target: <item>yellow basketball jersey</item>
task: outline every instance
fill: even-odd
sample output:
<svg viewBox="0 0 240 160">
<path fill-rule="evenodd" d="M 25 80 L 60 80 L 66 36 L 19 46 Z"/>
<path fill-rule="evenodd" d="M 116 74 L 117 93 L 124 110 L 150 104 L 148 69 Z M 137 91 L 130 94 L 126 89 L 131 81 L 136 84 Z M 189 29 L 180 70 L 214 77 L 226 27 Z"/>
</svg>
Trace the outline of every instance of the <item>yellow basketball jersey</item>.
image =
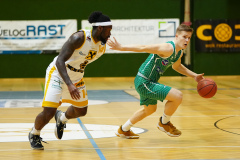
<svg viewBox="0 0 240 160">
<path fill-rule="evenodd" d="M 71 80 L 73 81 L 77 80 L 81 77 L 83 77 L 85 68 L 88 64 L 94 61 L 104 54 L 104 53 L 106 49 L 106 44 L 104 44 L 100 41 L 96 43 L 93 38 L 92 35 L 92 31 L 90 30 L 79 30 L 84 32 L 84 42 L 82 46 L 74 51 L 71 57 L 65 62 L 66 66 L 67 72 Z M 55 64 L 57 58 L 56 56 L 53 62 Z"/>
</svg>

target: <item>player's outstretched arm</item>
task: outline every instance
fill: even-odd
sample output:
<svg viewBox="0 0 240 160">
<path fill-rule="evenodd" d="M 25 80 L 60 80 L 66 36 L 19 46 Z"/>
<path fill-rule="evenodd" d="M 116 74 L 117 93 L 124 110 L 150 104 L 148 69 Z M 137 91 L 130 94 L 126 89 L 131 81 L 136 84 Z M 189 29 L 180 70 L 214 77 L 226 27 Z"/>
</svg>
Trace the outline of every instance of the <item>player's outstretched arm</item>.
<svg viewBox="0 0 240 160">
<path fill-rule="evenodd" d="M 115 50 L 124 51 L 141 52 L 149 53 L 158 54 L 161 56 L 165 57 L 166 56 L 170 56 L 173 50 L 171 45 L 167 43 L 158 44 L 144 45 L 135 44 L 133 45 L 123 45 L 118 42 L 114 36 L 112 41 L 112 39 L 108 39 L 107 43 L 110 47 L 110 49 Z"/>
</svg>

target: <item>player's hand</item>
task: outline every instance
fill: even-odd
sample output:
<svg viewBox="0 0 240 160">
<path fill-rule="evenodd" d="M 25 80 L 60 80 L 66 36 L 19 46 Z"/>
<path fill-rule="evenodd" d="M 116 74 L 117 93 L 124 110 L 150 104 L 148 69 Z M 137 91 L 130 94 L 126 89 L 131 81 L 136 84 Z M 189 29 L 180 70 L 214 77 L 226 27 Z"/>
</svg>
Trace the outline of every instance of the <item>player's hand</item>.
<svg viewBox="0 0 240 160">
<path fill-rule="evenodd" d="M 197 74 L 197 76 L 193 78 L 197 81 L 195 82 L 198 82 L 203 79 L 204 79 L 203 75 L 205 74 L 203 73 L 199 74 Z"/>
<path fill-rule="evenodd" d="M 78 89 L 74 84 L 70 84 L 69 86 L 68 84 L 68 89 L 72 98 L 73 99 L 77 100 L 81 98 L 80 93 L 80 91 Z"/>
<path fill-rule="evenodd" d="M 109 38 L 107 42 L 107 43 L 110 47 L 110 49 L 115 50 L 121 50 L 122 47 L 120 43 L 118 42 L 117 41 L 114 36 L 112 41 L 110 38 Z"/>
</svg>

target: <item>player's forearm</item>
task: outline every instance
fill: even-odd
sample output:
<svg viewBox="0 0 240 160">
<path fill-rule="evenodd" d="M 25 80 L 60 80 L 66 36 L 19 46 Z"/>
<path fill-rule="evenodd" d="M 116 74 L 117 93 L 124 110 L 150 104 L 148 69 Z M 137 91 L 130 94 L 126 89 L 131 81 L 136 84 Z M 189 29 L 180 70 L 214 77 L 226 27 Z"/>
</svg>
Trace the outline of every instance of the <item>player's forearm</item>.
<svg viewBox="0 0 240 160">
<path fill-rule="evenodd" d="M 147 52 L 144 45 L 122 45 L 120 49 L 121 51 L 125 51 L 140 52 Z"/>
<path fill-rule="evenodd" d="M 186 75 L 184 76 L 192 77 L 193 78 L 197 76 L 198 75 L 187 68 L 183 65 L 182 64 L 180 65 L 176 68 L 174 68 L 174 70 L 181 74 Z"/>
<path fill-rule="evenodd" d="M 69 76 L 68 76 L 66 68 L 65 63 L 63 60 L 62 62 L 59 60 L 56 61 L 56 66 L 58 70 L 59 73 L 66 84 L 67 85 L 73 84 L 72 83 L 72 81 L 71 81 Z"/>
</svg>

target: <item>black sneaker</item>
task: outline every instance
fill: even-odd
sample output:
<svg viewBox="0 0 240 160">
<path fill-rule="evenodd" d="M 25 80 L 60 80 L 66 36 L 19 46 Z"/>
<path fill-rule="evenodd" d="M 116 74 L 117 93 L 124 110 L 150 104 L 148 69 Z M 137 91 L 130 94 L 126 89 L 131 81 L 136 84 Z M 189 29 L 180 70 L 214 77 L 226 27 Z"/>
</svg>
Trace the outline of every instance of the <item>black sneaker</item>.
<svg viewBox="0 0 240 160">
<path fill-rule="evenodd" d="M 29 136 L 28 136 L 30 144 L 32 149 L 39 150 L 44 150 L 44 147 L 41 142 L 48 143 L 41 140 L 43 139 L 39 136 L 41 135 L 35 135 L 30 132 L 29 131 Z"/>
<path fill-rule="evenodd" d="M 55 114 L 56 125 L 55 130 L 55 135 L 57 139 L 61 139 L 63 135 L 64 129 L 65 127 L 66 129 L 66 123 L 62 123 L 60 119 L 61 115 L 63 112 L 59 110 L 57 110 Z"/>
</svg>

